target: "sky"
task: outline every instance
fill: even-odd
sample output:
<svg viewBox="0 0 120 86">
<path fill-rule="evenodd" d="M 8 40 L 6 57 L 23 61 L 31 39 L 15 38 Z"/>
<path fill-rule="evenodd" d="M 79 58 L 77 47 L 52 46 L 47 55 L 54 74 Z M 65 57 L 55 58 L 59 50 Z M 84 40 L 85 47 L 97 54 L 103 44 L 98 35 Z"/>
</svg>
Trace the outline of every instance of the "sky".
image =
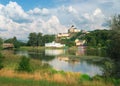
<svg viewBox="0 0 120 86">
<path fill-rule="evenodd" d="M 49 34 L 66 33 L 69 28 L 73 25 L 77 28 L 81 30 L 85 30 L 89 31 L 97 29 L 109 29 L 108 22 L 114 15 L 120 14 L 120 0 L 0 0 L 0 37 L 5 38 L 11 38 L 14 36 L 15 36 L 19 39 L 24 39 L 24 40 L 28 39 L 28 37 L 29 33 L 34 32 L 40 32 L 44 34 Z"/>
</svg>

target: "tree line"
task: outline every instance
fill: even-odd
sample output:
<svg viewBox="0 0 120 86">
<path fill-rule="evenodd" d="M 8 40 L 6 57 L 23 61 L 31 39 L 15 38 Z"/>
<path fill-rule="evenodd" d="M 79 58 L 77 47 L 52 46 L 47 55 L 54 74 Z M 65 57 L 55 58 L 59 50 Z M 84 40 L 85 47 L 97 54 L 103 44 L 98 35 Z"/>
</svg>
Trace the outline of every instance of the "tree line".
<svg viewBox="0 0 120 86">
<path fill-rule="evenodd" d="M 1 38 L 0 39 L 0 50 L 2 48 L 2 44 L 5 43 L 12 43 L 13 44 L 15 48 L 20 48 L 20 46 L 44 46 L 46 42 L 47 43 L 51 42 L 55 40 L 55 35 L 47 35 L 49 34 L 44 35 L 41 33 L 37 33 L 33 32 L 31 33 L 30 33 L 28 37 L 28 41 L 27 42 L 23 42 L 17 39 L 17 37 L 13 36 L 15 37 L 11 38 L 5 40 Z"/>
<path fill-rule="evenodd" d="M 48 43 L 51 42 L 55 40 L 55 35 L 47 35 L 49 34 L 43 35 L 42 33 L 38 33 L 32 32 L 34 33 L 30 33 L 28 39 L 29 39 L 27 43 L 28 46 L 44 46 L 46 44 L 44 43 Z"/>
</svg>

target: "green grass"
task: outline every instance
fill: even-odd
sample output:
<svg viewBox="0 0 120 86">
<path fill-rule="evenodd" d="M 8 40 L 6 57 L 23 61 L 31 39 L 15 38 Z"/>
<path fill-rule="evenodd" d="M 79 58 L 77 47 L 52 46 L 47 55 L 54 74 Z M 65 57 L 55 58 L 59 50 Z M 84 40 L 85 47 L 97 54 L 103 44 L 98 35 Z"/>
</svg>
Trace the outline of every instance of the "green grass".
<svg viewBox="0 0 120 86">
<path fill-rule="evenodd" d="M 64 47 L 60 48 L 53 48 L 42 46 L 37 47 L 27 46 L 23 46 L 19 48 L 19 50 L 23 50 L 34 51 L 32 50 L 36 51 L 48 49 L 64 49 Z"/>
<path fill-rule="evenodd" d="M 13 78 L 4 77 L 0 77 L 0 86 L 70 86 L 64 83 L 51 82 L 44 80 L 37 80 L 27 79 Z"/>
<path fill-rule="evenodd" d="M 41 51 L 45 49 L 44 45 L 43 47 L 41 46 L 37 47 L 27 46 L 23 46 L 21 47 L 17 50 L 21 50 L 25 51 L 23 50 L 28 51 Z"/>
<path fill-rule="evenodd" d="M 55 82 L 44 80 L 39 80 L 27 79 L 15 78 L 1 77 L 0 78 L 0 86 L 108 86 L 106 85 L 110 86 L 114 86 L 114 85 L 110 83 L 106 83 L 99 81 L 86 81 L 85 79 L 85 81 L 74 84 L 70 83 L 65 83 Z M 115 85 L 118 86 L 120 85 Z"/>
</svg>

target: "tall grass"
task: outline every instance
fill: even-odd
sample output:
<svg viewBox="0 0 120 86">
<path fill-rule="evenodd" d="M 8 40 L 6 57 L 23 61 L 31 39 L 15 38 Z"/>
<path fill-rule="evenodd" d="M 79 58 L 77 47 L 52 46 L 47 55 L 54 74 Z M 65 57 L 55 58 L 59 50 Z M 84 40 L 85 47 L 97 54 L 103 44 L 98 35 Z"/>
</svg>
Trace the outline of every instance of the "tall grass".
<svg viewBox="0 0 120 86">
<path fill-rule="evenodd" d="M 69 86 L 64 83 L 51 82 L 44 80 L 39 80 L 27 79 L 13 78 L 4 77 L 0 77 L 0 85 L 3 86 Z"/>
</svg>

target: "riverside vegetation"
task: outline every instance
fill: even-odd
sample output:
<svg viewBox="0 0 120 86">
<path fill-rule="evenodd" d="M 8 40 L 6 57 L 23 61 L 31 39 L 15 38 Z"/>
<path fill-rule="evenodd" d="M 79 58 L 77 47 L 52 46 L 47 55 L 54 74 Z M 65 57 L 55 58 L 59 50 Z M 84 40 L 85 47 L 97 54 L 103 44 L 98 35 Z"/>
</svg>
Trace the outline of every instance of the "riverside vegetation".
<svg viewBox="0 0 120 86">
<path fill-rule="evenodd" d="M 102 78 L 102 77 L 97 76 L 93 77 L 91 77 L 85 74 L 75 73 L 71 72 L 57 71 L 55 70 L 47 64 L 43 64 L 38 60 L 30 59 L 22 56 L 14 55 L 8 51 L 2 51 L 2 53 L 4 56 L 3 63 L 3 67 L 0 71 L 0 83 L 2 86 L 6 86 L 10 85 L 14 86 L 18 85 L 19 86 L 23 85 L 24 86 L 30 86 L 28 85 L 35 86 L 40 86 L 38 85 L 47 86 L 80 86 L 78 85 L 87 86 L 85 85 L 92 86 L 104 86 L 108 85 L 110 86 L 114 86 L 114 84 L 112 82 L 108 81 L 105 82 Z M 24 66 L 20 65 L 23 64 L 24 64 Z M 28 64 L 25 63 L 27 62 Z"/>
</svg>

